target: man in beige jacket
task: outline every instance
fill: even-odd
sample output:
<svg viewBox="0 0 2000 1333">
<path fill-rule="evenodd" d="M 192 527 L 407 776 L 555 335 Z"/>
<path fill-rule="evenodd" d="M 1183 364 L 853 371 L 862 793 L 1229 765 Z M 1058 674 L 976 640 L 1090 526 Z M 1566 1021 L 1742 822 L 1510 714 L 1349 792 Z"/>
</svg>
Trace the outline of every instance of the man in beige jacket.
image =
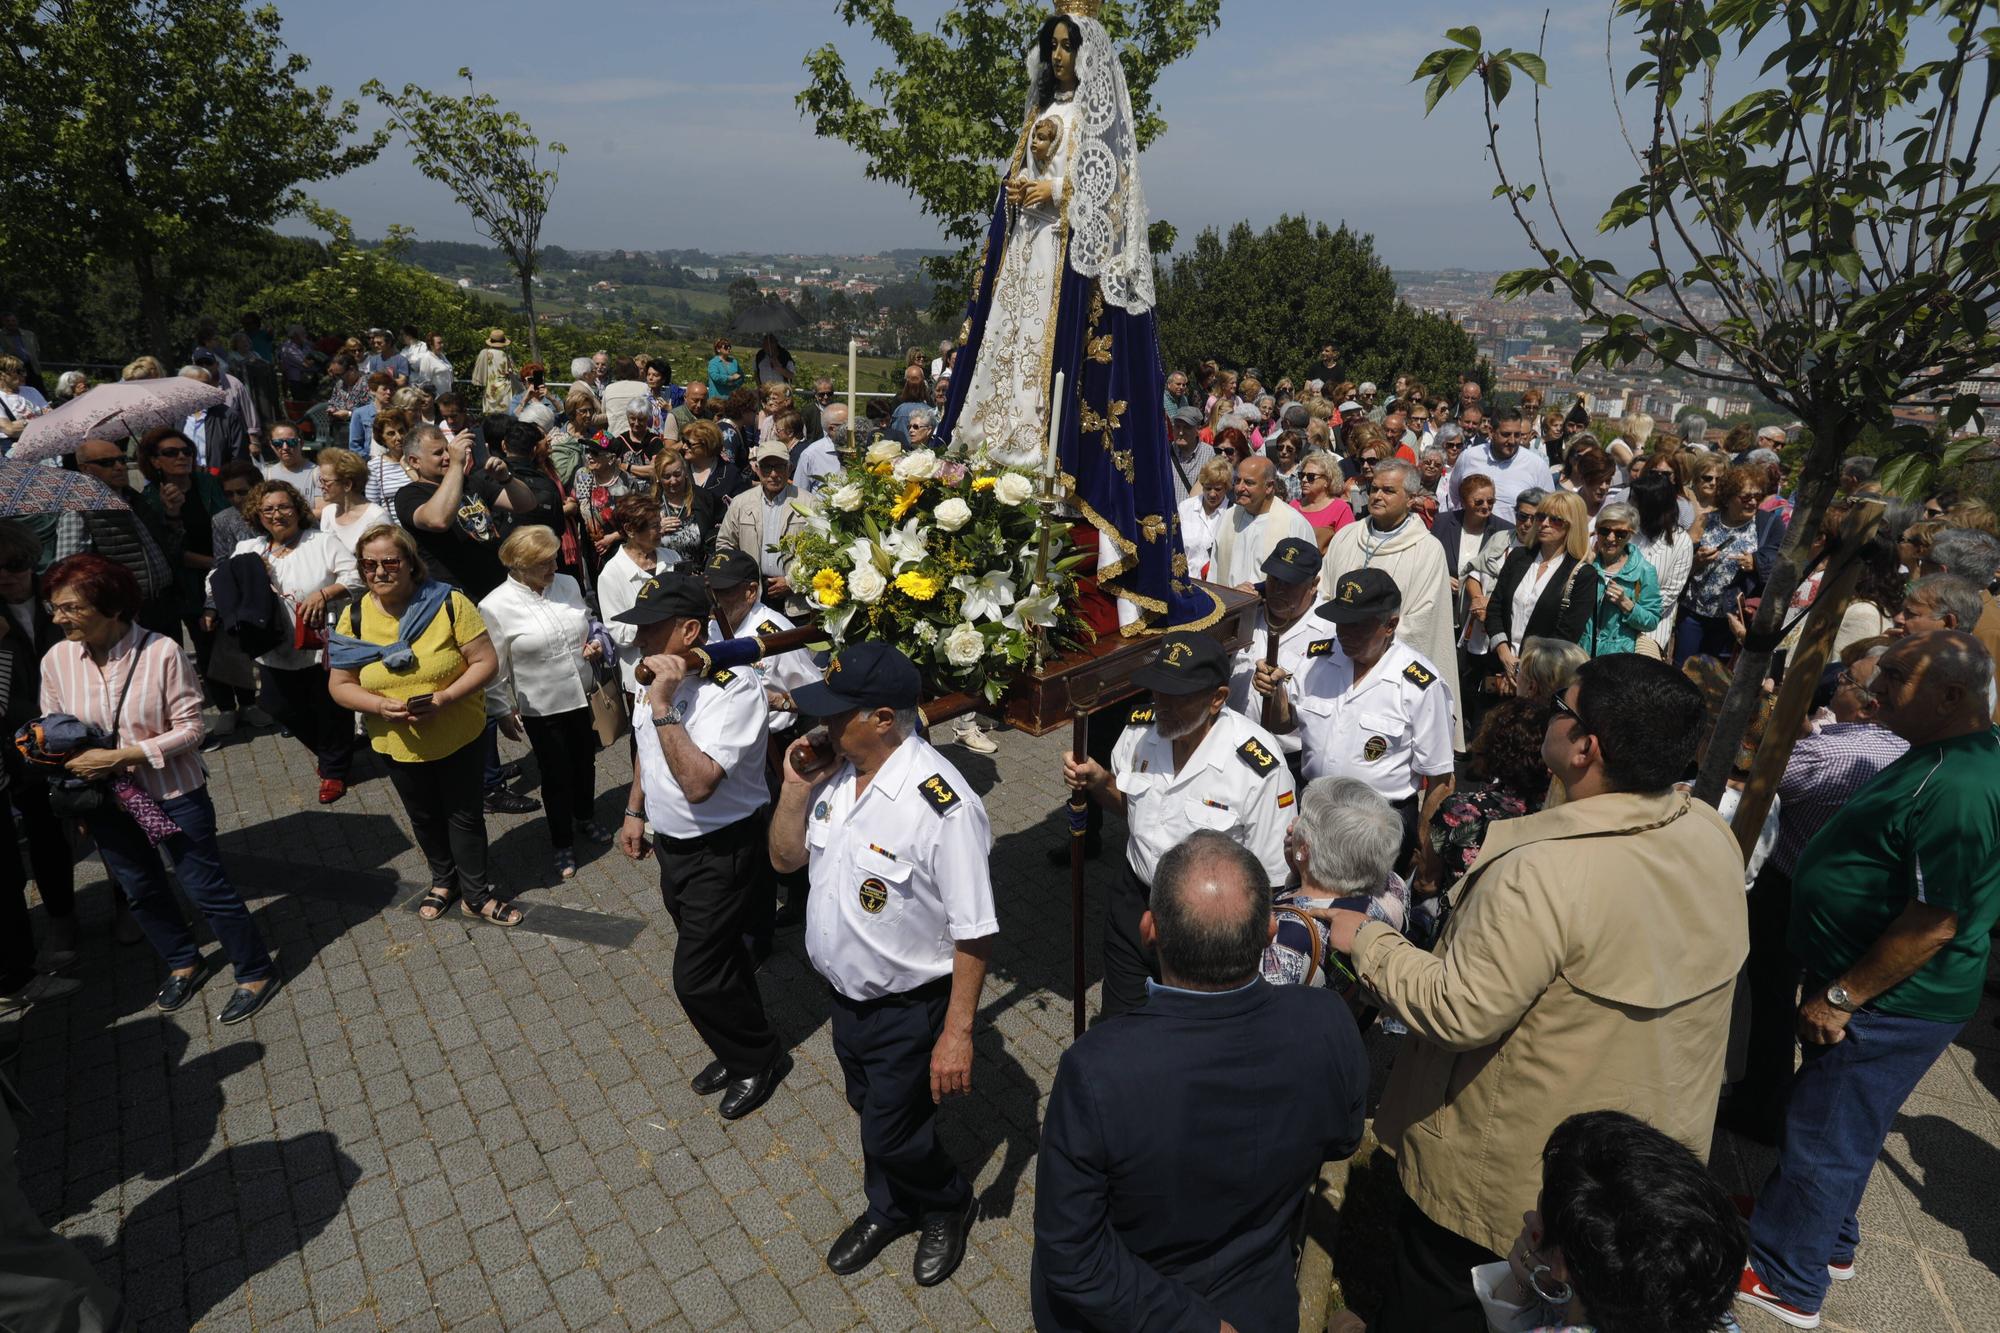
<svg viewBox="0 0 2000 1333">
<path fill-rule="evenodd" d="M 1724 820 L 1674 787 L 1692 760 L 1703 707 L 1696 688 L 1666 663 L 1628 654 L 1590 661 L 1556 703 L 1543 742 L 1543 758 L 1570 796 L 1563 806 L 1491 825 L 1479 859 L 1452 893 L 1453 911 L 1434 953 L 1425 953 L 1393 930 L 1353 912 L 1327 913 L 1332 943 L 1351 956 L 1358 976 L 1411 1029 L 1378 1108 L 1374 1132 L 1394 1157 L 1406 1196 L 1384 1306 L 1372 1333 L 1478 1333 L 1486 1324 L 1468 1270 L 1504 1255 L 1538 1197 L 1542 1146 L 1558 1123 L 1576 1112 L 1613 1108 L 1645 1120 L 1706 1159 L 1721 1084 L 1734 981 L 1748 950 L 1742 855 Z"/>
</svg>

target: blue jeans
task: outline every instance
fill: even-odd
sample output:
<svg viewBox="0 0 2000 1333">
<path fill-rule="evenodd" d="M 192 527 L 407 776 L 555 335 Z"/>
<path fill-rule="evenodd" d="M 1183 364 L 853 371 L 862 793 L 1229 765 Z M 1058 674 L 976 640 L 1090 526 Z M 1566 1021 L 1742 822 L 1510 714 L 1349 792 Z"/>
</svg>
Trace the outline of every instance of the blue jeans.
<svg viewBox="0 0 2000 1333">
<path fill-rule="evenodd" d="M 1849 1018 L 1845 1040 L 1831 1046 L 1807 1044 L 1788 1102 L 1778 1162 L 1759 1196 L 1750 1225 L 1750 1258 L 1755 1271 L 1774 1293 L 1801 1310 L 1818 1311 L 1829 1283 L 1827 1264 L 1852 1261 L 1859 1236 L 1856 1212 L 1892 1122 L 1906 1098 L 1964 1025 L 1862 1011 Z"/>
<path fill-rule="evenodd" d="M 257 981 L 273 974 L 273 963 L 240 893 L 231 885 L 220 856 L 212 800 L 204 787 L 159 803 L 181 831 L 160 845 L 172 856 L 181 887 L 206 920 L 232 965 L 238 984 Z M 106 868 L 127 899 L 135 919 L 171 971 L 195 966 L 202 956 L 174 898 L 158 850 L 150 845 L 137 823 L 114 805 L 89 816 L 87 822 Z"/>
<path fill-rule="evenodd" d="M 1689 611 L 1683 614 L 1678 621 L 1674 648 L 1676 665 L 1682 664 L 1693 655 L 1705 654 L 1726 662 L 1734 658 L 1740 646 L 1724 615 L 1704 616 Z"/>
</svg>

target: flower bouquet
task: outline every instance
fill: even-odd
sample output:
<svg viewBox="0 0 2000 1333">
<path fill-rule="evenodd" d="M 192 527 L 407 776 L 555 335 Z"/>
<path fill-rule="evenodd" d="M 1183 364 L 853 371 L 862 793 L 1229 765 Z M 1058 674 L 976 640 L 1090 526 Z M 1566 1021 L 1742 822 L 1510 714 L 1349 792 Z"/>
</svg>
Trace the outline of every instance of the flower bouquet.
<svg viewBox="0 0 2000 1333">
<path fill-rule="evenodd" d="M 1090 632 L 1075 612 L 1075 569 L 1088 557 L 1057 546 L 1050 550 L 1043 577 L 1037 582 L 1041 515 L 1035 478 L 1026 472 L 922 449 L 908 452 L 886 439 L 823 481 L 817 499 L 796 501 L 809 523 L 783 539 L 790 583 L 813 601 L 822 626 L 837 647 L 851 639 L 893 642 L 913 659 L 934 693 L 963 692 L 997 704 L 1011 679 L 1030 664 L 1036 631 L 1046 632 L 1051 654 L 1080 646 Z"/>
</svg>

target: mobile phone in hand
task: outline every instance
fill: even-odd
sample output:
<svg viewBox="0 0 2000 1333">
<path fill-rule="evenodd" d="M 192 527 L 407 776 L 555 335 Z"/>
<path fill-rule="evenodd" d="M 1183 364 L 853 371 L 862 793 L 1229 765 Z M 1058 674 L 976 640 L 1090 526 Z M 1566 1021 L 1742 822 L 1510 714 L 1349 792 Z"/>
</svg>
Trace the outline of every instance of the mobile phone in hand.
<svg viewBox="0 0 2000 1333">
<path fill-rule="evenodd" d="M 406 701 L 406 706 L 413 712 L 429 710 L 433 706 L 434 696 L 431 692 L 409 697 Z"/>
</svg>

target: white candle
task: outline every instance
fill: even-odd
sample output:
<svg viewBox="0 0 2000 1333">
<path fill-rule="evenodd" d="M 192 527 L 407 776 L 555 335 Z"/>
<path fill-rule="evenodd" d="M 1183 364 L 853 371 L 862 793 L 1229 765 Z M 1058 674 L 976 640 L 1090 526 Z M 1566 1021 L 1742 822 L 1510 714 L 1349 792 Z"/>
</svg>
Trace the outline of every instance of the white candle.
<svg viewBox="0 0 2000 1333">
<path fill-rule="evenodd" d="M 1053 485 L 1059 475 L 1059 445 L 1065 377 L 1063 371 L 1057 371 L 1054 378 L 1050 412 L 1050 422 L 1045 465 L 1045 474 Z"/>
<path fill-rule="evenodd" d="M 858 426 L 856 382 L 858 359 L 858 340 L 850 339 L 848 343 L 848 378 L 847 394 L 849 441 L 859 438 L 855 433 Z"/>
</svg>

